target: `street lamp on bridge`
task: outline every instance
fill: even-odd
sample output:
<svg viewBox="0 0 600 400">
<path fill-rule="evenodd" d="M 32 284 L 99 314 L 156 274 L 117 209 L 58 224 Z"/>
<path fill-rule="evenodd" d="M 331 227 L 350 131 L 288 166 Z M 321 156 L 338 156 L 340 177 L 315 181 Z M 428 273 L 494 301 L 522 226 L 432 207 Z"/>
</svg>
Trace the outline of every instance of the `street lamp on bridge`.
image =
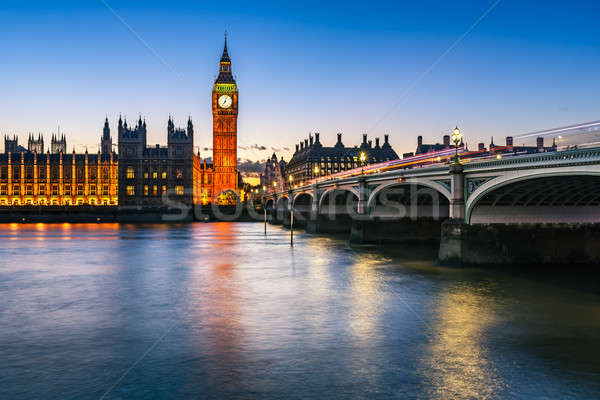
<svg viewBox="0 0 600 400">
<path fill-rule="evenodd" d="M 459 162 L 458 149 L 460 143 L 461 143 L 463 136 L 463 134 L 457 126 L 456 126 L 452 134 L 452 140 L 455 145 L 456 152 L 454 160 L 457 164 Z"/>
<path fill-rule="evenodd" d="M 359 158 L 359 159 L 361 163 L 361 174 L 364 174 L 364 166 L 366 159 L 366 154 L 364 151 L 360 153 Z"/>
<path fill-rule="evenodd" d="M 314 170 L 314 174 L 317 182 L 318 184 L 318 179 L 319 169 L 318 165 L 315 165 Z"/>
</svg>

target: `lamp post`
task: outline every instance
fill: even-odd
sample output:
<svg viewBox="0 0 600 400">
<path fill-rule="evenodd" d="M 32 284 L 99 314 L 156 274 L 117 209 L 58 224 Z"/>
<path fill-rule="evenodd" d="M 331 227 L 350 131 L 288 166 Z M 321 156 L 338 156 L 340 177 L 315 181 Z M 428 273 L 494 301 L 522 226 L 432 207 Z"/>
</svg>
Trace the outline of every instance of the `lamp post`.
<svg viewBox="0 0 600 400">
<path fill-rule="evenodd" d="M 452 141 L 454 142 L 456 151 L 454 161 L 455 163 L 459 163 L 460 161 L 458 154 L 458 149 L 459 145 L 462 140 L 463 136 L 463 134 L 458 127 L 455 127 L 452 134 Z"/>
<path fill-rule="evenodd" d="M 319 167 L 316 165 L 314 168 L 314 173 L 316 180 L 317 184 L 318 182 L 318 177 L 319 171 Z"/>
<path fill-rule="evenodd" d="M 359 156 L 359 159 L 361 163 L 361 174 L 364 174 L 364 164 L 366 160 L 366 156 L 365 152 L 361 152 Z"/>
<path fill-rule="evenodd" d="M 294 213 L 293 196 L 290 192 L 290 197 L 293 199 L 289 201 L 290 207 L 290 243 L 292 247 L 293 245 L 293 241 L 294 217 Z M 289 178 L 290 186 L 290 190 L 291 192 L 292 188 L 293 180 L 293 177 L 290 173 Z"/>
</svg>

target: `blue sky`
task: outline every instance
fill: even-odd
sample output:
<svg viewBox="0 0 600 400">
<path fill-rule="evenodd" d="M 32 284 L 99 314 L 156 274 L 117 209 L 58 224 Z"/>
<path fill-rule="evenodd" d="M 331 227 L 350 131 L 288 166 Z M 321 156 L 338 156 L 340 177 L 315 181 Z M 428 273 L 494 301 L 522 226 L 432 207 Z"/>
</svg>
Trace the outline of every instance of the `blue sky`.
<svg viewBox="0 0 600 400">
<path fill-rule="evenodd" d="M 503 0 L 426 76 L 422 74 L 492 5 L 494 1 L 446 2 L 273 2 L 130 1 L 104 0 L 147 44 L 148 48 L 100 1 L 4 1 L 0 6 L 0 49 L 4 57 L 0 67 L 0 134 L 19 134 L 23 142 L 30 131 L 50 135 L 59 126 L 68 136 L 69 148 L 96 150 L 105 114 L 114 128 L 119 112 L 133 120 L 142 113 L 149 123 L 149 143 L 165 143 L 167 116 L 171 113 L 180 126 L 191 113 L 196 129 L 196 143 L 203 149 L 212 143 L 210 93 L 222 48 L 225 29 L 229 35 L 229 48 L 240 91 L 239 146 L 266 146 L 267 150 L 240 150 L 241 158 L 264 159 L 275 149 L 291 148 L 310 131 L 320 130 L 322 141 L 333 144 L 337 130 L 343 132 L 345 145 L 358 144 L 364 131 L 373 137 L 388 133 L 398 153 L 414 150 L 417 135 L 422 134 L 427 142 L 441 141 L 441 135 L 459 124 L 470 145 L 496 138 L 552 127 L 599 119 L 600 24 L 598 24 L 599 2 L 522 2 Z"/>
</svg>

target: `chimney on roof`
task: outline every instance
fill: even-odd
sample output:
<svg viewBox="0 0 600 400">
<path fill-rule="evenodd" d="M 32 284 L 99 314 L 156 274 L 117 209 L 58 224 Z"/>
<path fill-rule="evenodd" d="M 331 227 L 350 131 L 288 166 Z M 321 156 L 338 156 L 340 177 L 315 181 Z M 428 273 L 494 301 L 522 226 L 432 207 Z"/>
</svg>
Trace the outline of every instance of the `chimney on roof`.
<svg viewBox="0 0 600 400">
<path fill-rule="evenodd" d="M 366 144 L 367 142 L 367 134 L 363 134 L 363 144 Z"/>
<path fill-rule="evenodd" d="M 449 147 L 450 145 L 450 135 L 444 135 L 443 138 L 443 143 L 445 147 Z"/>
<path fill-rule="evenodd" d="M 306 139 L 305 138 L 304 143 L 305 148 L 308 148 L 308 139 Z"/>
<path fill-rule="evenodd" d="M 423 138 L 422 136 L 418 136 L 417 138 L 417 142 L 418 146 L 421 146 L 423 143 Z"/>
<path fill-rule="evenodd" d="M 513 137 L 511 136 L 507 136 L 506 139 L 506 146 L 513 146 Z"/>
<path fill-rule="evenodd" d="M 485 144 L 483 143 L 479 143 L 478 146 L 478 150 L 480 151 L 484 151 L 485 149 Z"/>
<path fill-rule="evenodd" d="M 369 140 L 368 143 L 368 147 L 371 148 L 372 146 L 372 140 Z"/>
<path fill-rule="evenodd" d="M 342 133 L 337 133 L 337 143 L 341 144 L 342 142 Z"/>
<path fill-rule="evenodd" d="M 296 154 L 299 150 L 299 144 L 296 144 Z"/>
<path fill-rule="evenodd" d="M 304 148 L 304 142 L 301 141 L 300 144 L 300 150 L 303 150 Z"/>
<path fill-rule="evenodd" d="M 542 150 L 544 146 L 544 138 L 542 137 L 538 137 L 537 140 L 537 146 L 538 150 Z"/>
<path fill-rule="evenodd" d="M 375 147 L 378 148 L 380 147 L 380 143 L 378 142 L 380 142 L 379 137 L 376 137 L 375 141 L 376 145 Z"/>
<path fill-rule="evenodd" d="M 389 143 L 389 134 L 385 134 L 384 137 L 384 143 L 387 143 L 385 144 Z"/>
<path fill-rule="evenodd" d="M 319 136 L 320 138 L 320 134 L 319 132 L 315 132 L 315 143 L 319 143 L 320 141 Z"/>
<path fill-rule="evenodd" d="M 309 140 L 311 147 L 313 144 L 313 136 L 309 134 Z"/>
</svg>

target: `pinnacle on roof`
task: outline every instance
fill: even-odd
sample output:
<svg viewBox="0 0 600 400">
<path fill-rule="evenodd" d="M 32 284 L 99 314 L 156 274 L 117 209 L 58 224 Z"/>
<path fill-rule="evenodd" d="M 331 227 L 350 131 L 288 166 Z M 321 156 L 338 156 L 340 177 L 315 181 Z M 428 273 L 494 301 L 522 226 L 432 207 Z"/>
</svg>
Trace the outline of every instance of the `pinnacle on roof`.
<svg viewBox="0 0 600 400">
<path fill-rule="evenodd" d="M 222 55 L 220 61 L 221 63 L 226 62 L 231 62 L 230 58 L 228 54 L 227 45 L 227 34 L 225 31 L 225 36 L 224 47 Z"/>
</svg>

